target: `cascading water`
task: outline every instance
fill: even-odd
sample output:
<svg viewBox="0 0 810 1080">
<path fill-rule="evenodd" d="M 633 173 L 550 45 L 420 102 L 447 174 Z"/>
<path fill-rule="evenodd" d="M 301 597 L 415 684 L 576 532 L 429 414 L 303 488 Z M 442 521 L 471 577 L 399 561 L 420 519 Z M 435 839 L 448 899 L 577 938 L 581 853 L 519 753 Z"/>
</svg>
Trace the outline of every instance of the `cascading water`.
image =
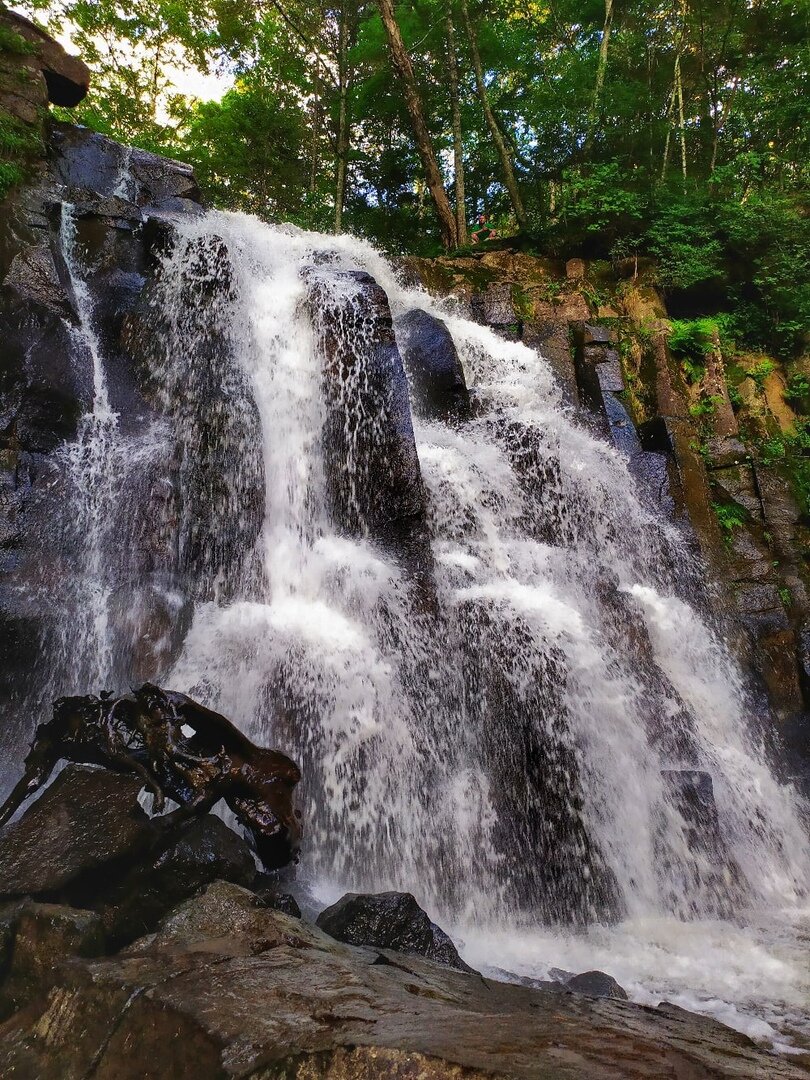
<svg viewBox="0 0 810 1080">
<path fill-rule="evenodd" d="M 67 526 L 76 533 L 84 552 L 83 566 L 70 585 L 76 595 L 65 605 L 68 618 L 62 621 L 63 635 L 59 644 L 60 660 L 54 666 L 58 668 L 73 664 L 74 677 L 107 682 L 113 674 L 109 627 L 109 604 L 113 583 L 108 576 L 106 535 L 110 527 L 118 466 L 118 414 L 111 408 L 101 345 L 95 326 L 92 296 L 83 275 L 78 247 L 76 221 L 72 204 L 64 203 L 61 210 L 60 247 L 74 299 L 77 321 L 71 328 L 76 354 L 89 366 L 92 373 L 92 398 L 89 410 L 80 419 L 78 438 L 65 446 L 66 470 L 72 516 Z M 75 645 L 78 640 L 83 644 L 82 655 L 75 656 Z"/>
<path fill-rule="evenodd" d="M 754 1010 L 754 979 L 739 974 L 746 962 L 767 982 L 767 995 L 791 1012 L 810 990 L 789 950 L 810 880 L 810 851 L 799 796 L 775 778 L 749 718 L 744 682 L 721 639 L 698 610 L 699 580 L 677 532 L 644 506 L 620 454 L 577 425 L 541 356 L 437 307 L 424 293 L 404 289 L 385 260 L 366 243 L 268 226 L 243 216 L 211 214 L 180 224 L 149 303 L 159 342 L 153 373 L 173 425 L 180 475 L 170 517 L 176 522 L 175 571 L 192 575 L 193 620 L 174 666 L 154 677 L 223 711 L 259 741 L 285 749 L 301 762 L 307 839 L 300 873 L 319 890 L 408 888 L 435 915 L 456 926 L 472 961 L 542 975 L 550 964 L 606 967 L 645 1001 L 693 988 L 698 1008 Z M 350 314 L 359 300 L 358 268 L 385 287 L 395 316 L 417 306 L 446 319 L 476 399 L 473 415 L 463 423 L 416 418 L 414 437 L 426 493 L 429 552 L 420 572 L 354 512 L 352 530 L 336 524 L 326 432 L 341 404 L 344 490 L 355 511 L 376 480 L 354 459 L 378 435 L 378 417 L 367 410 L 368 372 L 362 365 L 329 398 L 341 348 L 363 355 L 362 320 L 323 324 L 311 298 Z M 94 406 L 69 454 L 86 546 L 99 679 L 110 677 L 103 569 L 112 503 L 107 490 L 116 435 L 89 303 L 76 262 L 69 207 L 63 217 L 63 245 L 95 381 Z M 709 782 L 718 821 L 709 841 L 697 839 L 690 808 Z M 779 912 L 779 934 L 767 941 L 759 928 L 765 912 Z"/>
</svg>

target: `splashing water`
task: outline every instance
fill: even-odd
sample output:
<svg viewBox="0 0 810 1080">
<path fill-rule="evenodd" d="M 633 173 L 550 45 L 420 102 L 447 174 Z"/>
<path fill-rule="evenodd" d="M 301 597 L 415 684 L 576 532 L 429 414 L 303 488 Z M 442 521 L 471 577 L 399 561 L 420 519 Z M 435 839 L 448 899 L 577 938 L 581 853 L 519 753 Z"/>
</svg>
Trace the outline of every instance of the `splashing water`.
<svg viewBox="0 0 810 1080">
<path fill-rule="evenodd" d="M 283 747 L 302 763 L 307 844 L 301 871 L 321 891 L 408 889 L 437 917 L 456 927 L 472 962 L 540 976 L 552 965 L 604 968 L 622 980 L 639 1001 L 673 996 L 778 1043 L 780 1024 L 806 1007 L 810 988 L 797 963 L 810 860 L 803 806 L 794 789 L 776 779 L 752 724 L 743 679 L 705 608 L 705 592 L 678 533 L 639 498 L 623 457 L 575 423 L 542 356 L 442 309 L 424 293 L 404 288 L 382 256 L 362 241 L 264 225 L 241 215 L 212 214 L 179 225 L 151 305 L 160 340 L 153 367 L 181 454 L 178 561 L 195 569 L 193 620 L 175 664 L 159 680 L 223 711 L 260 742 Z M 426 612 L 407 564 L 363 532 L 338 529 L 330 508 L 323 433 L 327 419 L 324 332 L 307 299 L 313 276 L 337 306 L 355 304 L 358 284 L 338 271 L 367 270 L 387 291 L 394 317 L 416 306 L 446 319 L 477 402 L 472 419 L 456 424 L 414 419 L 416 445 L 427 498 L 436 610 Z M 86 541 L 91 641 L 106 678 L 104 551 L 116 433 L 67 209 L 62 241 L 94 378 L 94 405 L 69 453 Z M 710 775 L 721 846 L 695 841 L 695 824 L 672 786 Z M 377 422 L 372 415 L 352 417 L 352 429 Z M 768 936 L 764 912 L 782 929 Z"/>
<path fill-rule="evenodd" d="M 73 205 L 64 203 L 61 210 L 60 247 L 74 299 L 77 323 L 70 328 L 76 353 L 88 361 L 92 374 L 92 399 L 90 408 L 80 419 L 77 440 L 65 446 L 67 482 L 72 490 L 70 502 L 74 514 L 69 526 L 81 540 L 84 552 L 83 564 L 71 585 L 76 594 L 66 603 L 71 617 L 63 622 L 64 633 L 59 643 L 62 665 L 57 660 L 56 667 L 66 666 L 78 640 L 85 647 L 76 659 L 80 669 L 74 673 L 80 678 L 94 678 L 103 685 L 112 674 L 112 654 L 109 629 L 109 604 L 113 585 L 107 575 L 107 534 L 111 520 L 118 465 L 118 415 L 110 406 L 101 342 L 95 327 L 93 298 L 83 275 Z"/>
</svg>

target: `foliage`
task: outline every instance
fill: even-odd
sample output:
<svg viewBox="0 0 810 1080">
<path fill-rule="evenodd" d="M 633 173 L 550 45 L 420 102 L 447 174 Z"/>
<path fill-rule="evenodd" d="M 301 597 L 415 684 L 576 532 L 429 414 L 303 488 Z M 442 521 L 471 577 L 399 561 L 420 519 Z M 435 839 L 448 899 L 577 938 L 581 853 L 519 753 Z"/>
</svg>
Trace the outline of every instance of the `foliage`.
<svg viewBox="0 0 810 1080">
<path fill-rule="evenodd" d="M 23 36 L 5 26 L 0 26 L 0 52 L 22 55 L 32 54 L 36 50 L 36 46 L 31 42 L 27 41 Z"/>
<path fill-rule="evenodd" d="M 723 503 L 712 503 L 712 507 L 726 542 L 729 542 L 735 529 L 745 526 L 748 516 L 746 510 L 739 504 L 735 502 L 725 502 Z"/>
<path fill-rule="evenodd" d="M 810 380 L 804 373 L 796 373 L 791 376 L 783 393 L 784 399 L 790 403 L 798 403 L 810 396 Z"/>
<path fill-rule="evenodd" d="M 715 415 L 717 405 L 723 400 L 718 394 L 701 399 L 690 407 L 689 411 L 692 416 L 698 419 Z"/>
<path fill-rule="evenodd" d="M 755 365 L 747 371 L 747 375 L 754 381 L 759 389 L 762 389 L 765 381 L 770 374 L 775 370 L 776 365 L 772 359 L 766 357 L 761 360 Z"/>
<path fill-rule="evenodd" d="M 611 37 L 603 43 L 604 1 L 467 0 L 485 75 L 487 105 L 501 134 L 528 217 L 528 247 L 560 257 L 655 259 L 655 275 L 671 306 L 685 321 L 709 317 L 741 346 L 788 357 L 803 350 L 810 334 L 810 70 L 807 63 L 810 11 L 807 0 L 776 0 L 614 4 Z M 296 0 L 199 0 L 193 6 L 172 0 L 27 0 L 25 6 L 58 29 L 69 29 L 74 45 L 93 70 L 93 92 L 74 114 L 80 121 L 124 141 L 193 161 L 207 194 L 219 205 L 323 228 L 340 216 L 341 227 L 370 237 L 390 251 L 430 254 L 438 250 L 438 225 L 402 92 L 393 82 L 387 40 L 377 4 L 352 0 L 333 5 Z M 516 229 L 513 205 L 476 80 L 459 0 L 409 0 L 396 5 L 395 19 L 414 70 L 432 144 L 449 192 L 453 186 L 453 132 L 446 18 L 454 22 L 466 221 L 485 210 L 507 236 Z M 201 102 L 176 91 L 177 74 L 193 69 L 221 75 L 230 89 L 219 101 Z M 684 100 L 681 118 L 676 72 Z"/>
</svg>

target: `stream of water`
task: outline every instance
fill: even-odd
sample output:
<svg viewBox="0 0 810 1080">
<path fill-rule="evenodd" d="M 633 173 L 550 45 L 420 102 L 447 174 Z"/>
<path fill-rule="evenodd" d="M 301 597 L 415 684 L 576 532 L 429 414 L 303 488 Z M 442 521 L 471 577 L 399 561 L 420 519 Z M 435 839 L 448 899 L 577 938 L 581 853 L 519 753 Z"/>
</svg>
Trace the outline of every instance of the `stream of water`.
<svg viewBox="0 0 810 1080">
<path fill-rule="evenodd" d="M 593 436 L 562 401 L 548 364 L 539 354 L 454 314 L 419 290 L 404 288 L 391 266 L 367 243 L 269 226 L 242 215 L 211 214 L 179 226 L 179 240 L 165 258 L 158 299 L 164 341 L 162 380 L 166 399 L 183 398 L 172 435 L 183 446 L 194 429 L 198 409 L 222 413 L 223 475 L 211 527 L 222 531 L 178 658 L 159 678 L 228 715 L 260 742 L 280 747 L 302 762 L 306 844 L 299 873 L 324 900 L 347 889 L 412 891 L 437 921 L 454 930 L 467 960 L 478 966 L 542 978 L 550 967 L 611 972 L 639 1002 L 664 998 L 714 1015 L 782 1049 L 802 1040 L 809 999 L 806 807 L 789 784 L 779 781 L 752 722 L 744 681 L 708 612 L 711 601 L 680 535 L 637 491 L 621 453 Z M 446 319 L 475 398 L 473 417 L 453 424 L 413 417 L 427 506 L 436 611 L 425 613 L 418 585 L 401 558 L 364 536 L 336 528 L 327 498 L 323 343 L 307 304 L 307 279 L 351 306 L 353 281 L 334 270 L 365 269 L 385 288 L 395 317 L 416 306 Z M 88 626 L 75 627 L 101 685 L 111 677 L 106 623 L 106 485 L 116 437 L 116 419 L 105 397 L 102 359 L 76 261 L 70 211 L 63 216 L 63 246 L 94 372 L 94 406 L 69 452 L 87 534 Z M 672 783 L 710 776 L 722 849 L 698 844 Z M 209 333 L 214 324 L 228 364 L 217 374 L 215 401 L 194 398 L 201 348 L 190 348 L 190 334 Z M 248 545 L 241 492 L 256 488 L 264 513 Z M 206 274 L 226 251 L 228 287 L 206 292 Z M 195 328 L 188 295 L 204 295 L 208 331 Z"/>
</svg>

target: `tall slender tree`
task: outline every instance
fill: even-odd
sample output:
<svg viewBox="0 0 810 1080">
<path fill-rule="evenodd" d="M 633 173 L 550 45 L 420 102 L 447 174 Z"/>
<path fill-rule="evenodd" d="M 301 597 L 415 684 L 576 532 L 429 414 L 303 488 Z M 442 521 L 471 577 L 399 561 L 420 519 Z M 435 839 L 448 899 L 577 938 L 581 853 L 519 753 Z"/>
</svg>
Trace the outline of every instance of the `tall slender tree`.
<svg viewBox="0 0 810 1080">
<path fill-rule="evenodd" d="M 509 195 L 518 225 L 521 230 L 526 230 L 528 222 L 525 209 L 517 183 L 511 155 L 490 103 L 477 38 L 469 14 L 467 0 L 460 0 L 460 7 L 469 43 L 478 94 L 488 129 L 498 154 L 502 168 L 504 183 Z"/>
<path fill-rule="evenodd" d="M 402 86 L 406 106 L 409 116 L 414 137 L 424 170 L 427 184 L 437 215 L 442 242 L 446 249 L 455 248 L 459 242 L 456 220 L 444 187 L 444 183 L 425 118 L 424 110 L 411 60 L 405 47 L 399 25 L 397 21 L 392 0 L 377 0 L 378 5 L 389 44 L 392 65 Z"/>
</svg>

